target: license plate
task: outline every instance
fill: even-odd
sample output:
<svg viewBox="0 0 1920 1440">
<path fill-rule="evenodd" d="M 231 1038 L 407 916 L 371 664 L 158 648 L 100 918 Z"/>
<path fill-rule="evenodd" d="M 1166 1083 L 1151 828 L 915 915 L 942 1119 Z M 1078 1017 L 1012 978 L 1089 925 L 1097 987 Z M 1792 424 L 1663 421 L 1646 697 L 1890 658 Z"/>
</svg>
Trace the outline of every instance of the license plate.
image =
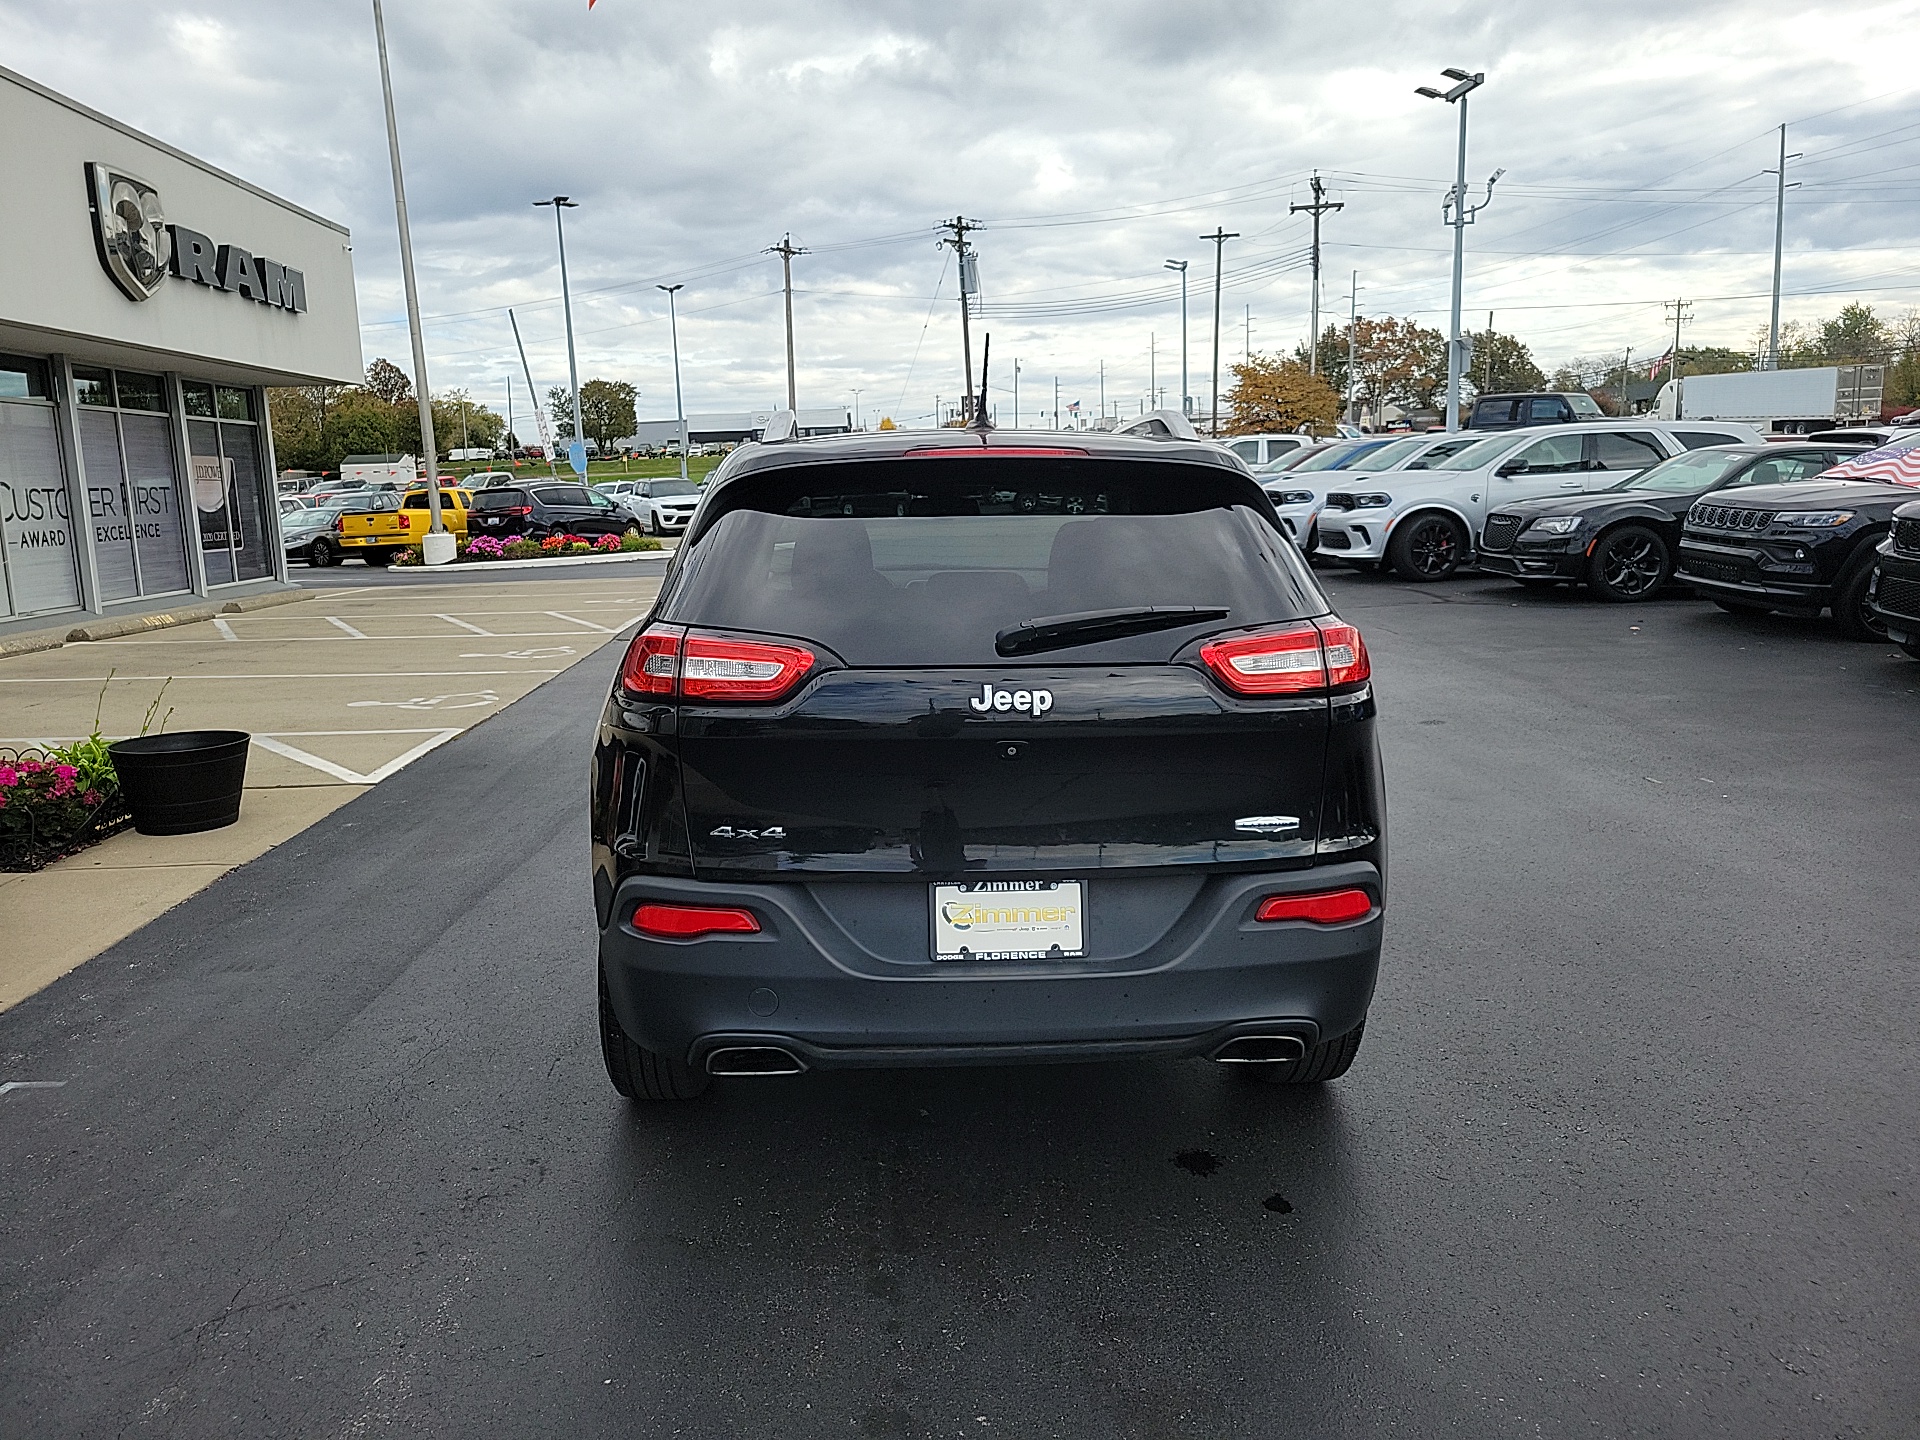
<svg viewBox="0 0 1920 1440">
<path fill-rule="evenodd" d="M 1076 881 L 986 881 L 931 886 L 931 923 L 934 959 L 959 961 L 1056 960 L 1082 958 L 1084 954 L 1084 882 Z"/>
</svg>

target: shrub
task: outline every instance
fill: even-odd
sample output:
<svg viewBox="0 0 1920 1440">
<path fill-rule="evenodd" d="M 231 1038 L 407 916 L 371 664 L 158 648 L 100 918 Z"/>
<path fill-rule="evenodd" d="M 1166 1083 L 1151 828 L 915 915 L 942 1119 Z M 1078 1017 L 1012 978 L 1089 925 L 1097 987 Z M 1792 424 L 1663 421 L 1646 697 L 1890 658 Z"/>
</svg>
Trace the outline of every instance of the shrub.
<svg viewBox="0 0 1920 1440">
<path fill-rule="evenodd" d="M 594 551 L 604 553 L 621 551 L 622 546 L 621 541 L 622 537 L 610 534 L 601 536 L 594 542 L 592 547 Z"/>
<path fill-rule="evenodd" d="M 512 560 L 539 558 L 544 551 L 541 543 L 524 537 L 507 543 L 503 546 L 500 558 Z"/>
<path fill-rule="evenodd" d="M 662 548 L 659 539 L 634 533 L 628 533 L 618 538 L 616 549 L 623 552 L 656 551 Z"/>
<path fill-rule="evenodd" d="M 565 548 L 565 553 L 572 554 L 587 554 L 592 552 L 593 548 L 591 543 L 583 539 L 573 537 Z"/>
<path fill-rule="evenodd" d="M 97 733 L 72 745 L 0 754 L 0 870 L 36 870 L 62 855 L 84 847 L 123 826 L 129 820 L 105 743 Z"/>
</svg>

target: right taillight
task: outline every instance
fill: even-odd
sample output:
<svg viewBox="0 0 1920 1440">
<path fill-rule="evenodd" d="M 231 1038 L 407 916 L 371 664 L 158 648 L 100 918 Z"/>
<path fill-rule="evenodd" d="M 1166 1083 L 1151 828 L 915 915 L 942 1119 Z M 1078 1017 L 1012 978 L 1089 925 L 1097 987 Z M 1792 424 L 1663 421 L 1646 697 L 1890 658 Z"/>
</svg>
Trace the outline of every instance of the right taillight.
<svg viewBox="0 0 1920 1440">
<path fill-rule="evenodd" d="M 1200 658 L 1219 682 L 1236 693 L 1252 696 L 1317 693 L 1362 682 L 1370 677 L 1370 663 L 1358 629 L 1337 620 L 1325 620 L 1215 639 L 1201 645 Z"/>
</svg>

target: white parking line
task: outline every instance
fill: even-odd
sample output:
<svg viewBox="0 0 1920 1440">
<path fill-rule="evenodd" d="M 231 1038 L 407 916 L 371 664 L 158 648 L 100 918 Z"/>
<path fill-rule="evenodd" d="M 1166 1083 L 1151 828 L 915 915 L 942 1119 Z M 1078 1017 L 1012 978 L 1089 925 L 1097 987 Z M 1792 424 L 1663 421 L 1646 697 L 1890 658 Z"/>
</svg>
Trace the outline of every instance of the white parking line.
<svg viewBox="0 0 1920 1440">
<path fill-rule="evenodd" d="M 369 638 L 362 632 L 336 616 L 329 615 L 324 617 L 328 622 L 343 631 L 349 636 L 356 639 L 364 639 Z"/>
<path fill-rule="evenodd" d="M 369 773 L 358 772 L 286 743 L 279 736 L 255 734 L 252 741 L 265 749 L 351 784 L 374 785 L 464 731 L 458 727 L 429 731 L 413 730 L 371 731 L 281 732 L 299 738 L 311 736 L 350 736 L 376 734 L 425 734 L 430 737 Z"/>
<path fill-rule="evenodd" d="M 332 635 L 241 636 L 229 633 L 225 638 L 236 643 L 280 645 L 302 643 L 354 643 L 438 641 L 452 643 L 456 637 L 439 634 L 366 635 Z M 186 646 L 202 643 L 182 630 L 165 632 L 166 637 L 177 635 L 182 638 L 165 638 L 160 634 L 144 635 L 140 637 L 89 642 L 101 646 Z M 579 630 L 558 632 L 478 632 L 488 638 L 581 638 Z M 457 643 L 470 643 L 469 639 Z"/>
<path fill-rule="evenodd" d="M 439 614 L 434 617 L 480 636 L 491 638 L 493 633 L 454 616 L 446 614 Z"/>
<path fill-rule="evenodd" d="M 31 1081 L 25 1082 L 11 1081 L 0 1084 L 0 1096 L 15 1090 L 63 1088 L 68 1082 L 64 1081 Z"/>
<path fill-rule="evenodd" d="M 596 622 L 581 619 L 575 616 L 553 611 L 545 612 L 553 617 L 583 626 L 600 632 L 609 634 L 616 633 L 616 629 L 601 625 Z"/>
<path fill-rule="evenodd" d="M 237 642 L 240 638 L 234 631 L 229 622 L 222 618 L 216 617 L 212 622 L 216 630 L 224 640 Z"/>
</svg>

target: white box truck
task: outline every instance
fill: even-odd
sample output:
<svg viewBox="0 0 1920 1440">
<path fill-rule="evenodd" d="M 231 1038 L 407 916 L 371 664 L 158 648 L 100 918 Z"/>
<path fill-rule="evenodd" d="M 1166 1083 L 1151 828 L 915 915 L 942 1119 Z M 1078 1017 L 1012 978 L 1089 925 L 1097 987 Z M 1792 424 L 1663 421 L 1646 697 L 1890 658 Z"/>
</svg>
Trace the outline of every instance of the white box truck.
<svg viewBox="0 0 1920 1440">
<path fill-rule="evenodd" d="M 1802 434 L 1832 427 L 1879 420 L 1882 402 L 1884 366 L 1859 365 L 1730 373 L 1681 377 L 1678 408 L 1672 381 L 1660 390 L 1655 413 L 1661 419 L 1737 421 L 1771 434 Z"/>
<path fill-rule="evenodd" d="M 382 454 L 378 455 L 349 455 L 342 458 L 338 480 L 341 485 L 351 486 L 356 483 L 371 485 L 391 484 L 402 490 L 416 478 L 417 465 L 415 456 Z"/>
</svg>

